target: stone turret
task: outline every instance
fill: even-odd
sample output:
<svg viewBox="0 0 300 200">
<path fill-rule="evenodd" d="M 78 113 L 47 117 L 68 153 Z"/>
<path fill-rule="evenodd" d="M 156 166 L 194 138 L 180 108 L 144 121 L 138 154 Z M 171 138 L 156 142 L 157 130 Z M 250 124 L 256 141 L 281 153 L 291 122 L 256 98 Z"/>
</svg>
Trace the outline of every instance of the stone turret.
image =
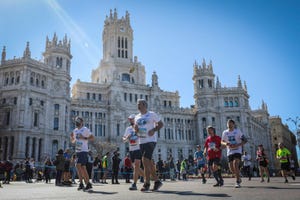
<svg viewBox="0 0 300 200">
<path fill-rule="evenodd" d="M 154 71 L 152 75 L 152 87 L 155 88 L 159 87 L 158 82 L 158 77 L 155 71 Z"/>
<path fill-rule="evenodd" d="M 52 67 L 57 67 L 55 68 L 60 69 L 69 73 L 70 71 L 70 66 L 72 57 L 70 49 L 71 49 L 71 41 L 69 40 L 68 39 L 66 35 L 64 36 L 63 40 L 58 40 L 56 33 L 54 33 L 54 35 L 51 41 L 49 39 L 47 35 L 46 40 L 45 52 L 43 53 L 44 59 L 45 64 L 46 64 Z"/>
</svg>

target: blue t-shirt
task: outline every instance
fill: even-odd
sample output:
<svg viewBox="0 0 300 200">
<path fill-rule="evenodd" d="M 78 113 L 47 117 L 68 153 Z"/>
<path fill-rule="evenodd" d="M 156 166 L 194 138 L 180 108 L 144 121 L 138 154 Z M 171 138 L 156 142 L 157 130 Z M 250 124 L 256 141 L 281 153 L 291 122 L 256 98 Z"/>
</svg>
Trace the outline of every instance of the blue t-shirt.
<svg viewBox="0 0 300 200">
<path fill-rule="evenodd" d="M 202 165 L 206 163 L 205 156 L 204 158 L 203 152 L 201 149 L 200 151 L 196 151 L 194 154 L 194 159 L 197 163 L 197 165 Z"/>
</svg>

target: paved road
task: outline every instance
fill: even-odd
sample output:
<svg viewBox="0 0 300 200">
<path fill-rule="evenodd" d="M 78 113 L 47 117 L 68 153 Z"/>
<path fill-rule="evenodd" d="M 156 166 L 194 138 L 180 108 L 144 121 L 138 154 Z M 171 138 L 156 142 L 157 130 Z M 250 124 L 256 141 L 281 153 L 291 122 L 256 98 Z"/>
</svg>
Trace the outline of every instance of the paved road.
<svg viewBox="0 0 300 200">
<path fill-rule="evenodd" d="M 289 180 L 288 184 L 283 184 L 283 178 L 280 177 L 272 178 L 270 183 L 260 183 L 260 178 L 255 178 L 250 181 L 243 179 L 242 188 L 234 188 L 234 178 L 225 178 L 225 186 L 216 188 L 212 186 L 215 182 L 213 179 L 209 179 L 206 184 L 202 184 L 200 180 L 178 181 L 173 182 L 169 181 L 165 181 L 159 192 L 154 192 L 129 191 L 128 188 L 131 185 L 122 180 L 120 185 L 102 184 L 93 184 L 93 191 L 87 192 L 77 191 L 77 185 L 70 187 L 57 187 L 53 184 L 46 184 L 42 182 L 27 184 L 23 182 L 13 182 L 0 188 L 0 200 L 12 200 L 16 199 L 20 200 L 24 199 L 29 200 L 40 200 L 53 199 L 57 200 L 61 199 L 66 200 L 84 200 L 86 199 L 91 200 L 95 199 L 99 200 L 132 200 L 136 199 L 143 200 L 159 200 L 157 199 L 180 200 L 184 199 L 193 200 L 223 199 L 238 200 L 260 200 L 264 199 L 273 200 L 300 200 L 300 177 L 297 177 L 296 181 Z M 143 185 L 139 182 L 138 186 L 139 188 Z"/>
</svg>

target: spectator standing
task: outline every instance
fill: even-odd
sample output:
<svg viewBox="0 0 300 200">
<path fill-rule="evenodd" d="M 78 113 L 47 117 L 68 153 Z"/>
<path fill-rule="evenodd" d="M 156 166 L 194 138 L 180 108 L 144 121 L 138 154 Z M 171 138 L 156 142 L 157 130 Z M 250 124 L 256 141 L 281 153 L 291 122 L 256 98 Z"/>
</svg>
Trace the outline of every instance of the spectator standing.
<svg viewBox="0 0 300 200">
<path fill-rule="evenodd" d="M 132 167 L 132 163 L 130 158 L 128 153 L 124 159 L 124 165 L 125 181 L 127 183 L 131 183 L 130 180 L 130 176 Z"/>
<path fill-rule="evenodd" d="M 89 179 L 91 179 L 93 174 L 93 169 L 94 157 L 93 159 L 92 151 L 89 151 L 88 154 L 88 161 L 86 167 L 89 177 Z"/>
<path fill-rule="evenodd" d="M 181 162 L 180 169 L 180 174 L 182 175 L 182 179 L 185 181 L 187 181 L 187 174 L 188 166 L 187 162 L 188 160 L 187 159 L 183 159 Z"/>
<path fill-rule="evenodd" d="M 110 153 L 108 152 L 103 156 L 102 161 L 102 166 L 103 174 L 101 183 L 107 184 L 106 180 L 107 178 L 107 176 L 109 172 L 109 167 L 108 158 Z"/>
<path fill-rule="evenodd" d="M 179 160 L 177 160 L 176 165 L 177 176 L 178 180 L 181 180 L 181 161 Z"/>
<path fill-rule="evenodd" d="M 10 184 L 11 176 L 11 172 L 13 168 L 13 164 L 10 159 L 9 157 L 5 162 L 4 164 L 5 172 L 6 176 L 4 181 L 3 184 Z"/>
<path fill-rule="evenodd" d="M 70 165 L 71 179 L 73 184 L 75 184 L 75 179 L 77 174 L 76 167 L 76 154 L 73 154 L 70 160 Z"/>
<path fill-rule="evenodd" d="M 174 160 L 172 155 L 170 155 L 168 160 L 169 170 L 170 177 L 171 181 L 175 181 L 175 167 Z"/>
<path fill-rule="evenodd" d="M 45 183 L 50 183 L 51 181 L 51 174 L 53 165 L 49 157 L 45 160 L 44 165 L 44 171 Z"/>
<path fill-rule="evenodd" d="M 119 152 L 117 151 L 115 151 L 113 156 L 112 159 L 112 184 L 120 184 L 118 180 L 118 177 L 120 168 L 119 164 L 120 166 L 121 159 L 119 157 Z"/>
<path fill-rule="evenodd" d="M 251 158 L 250 154 L 248 154 L 245 150 L 244 153 L 242 157 L 243 166 L 243 170 L 244 176 L 245 174 L 248 178 L 248 180 L 251 180 L 252 173 L 251 172 Z"/>
<path fill-rule="evenodd" d="M 56 155 L 56 160 L 55 158 L 54 164 L 56 167 L 56 176 L 55 185 L 57 186 L 61 186 L 62 184 L 61 179 L 62 181 L 63 172 L 65 168 L 65 158 L 63 154 L 64 154 L 64 153 L 63 149 L 60 149 Z"/>
</svg>

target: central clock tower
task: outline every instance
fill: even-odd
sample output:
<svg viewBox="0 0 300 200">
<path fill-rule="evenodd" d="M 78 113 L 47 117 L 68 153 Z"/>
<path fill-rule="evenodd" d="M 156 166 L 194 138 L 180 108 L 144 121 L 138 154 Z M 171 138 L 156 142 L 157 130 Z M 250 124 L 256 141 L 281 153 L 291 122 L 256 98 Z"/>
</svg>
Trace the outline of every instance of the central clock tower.
<svg viewBox="0 0 300 200">
<path fill-rule="evenodd" d="M 111 83 L 115 81 L 120 81 L 132 83 L 145 84 L 145 69 L 143 65 L 139 62 L 136 56 L 133 57 L 133 31 L 130 24 L 130 20 L 129 13 L 126 11 L 125 17 L 118 18 L 117 10 L 115 9 L 113 13 L 110 9 L 110 15 L 105 18 L 104 25 L 104 29 L 102 34 L 103 48 L 103 59 L 102 59 L 99 67 L 92 72 L 92 82 L 99 83 Z"/>
<path fill-rule="evenodd" d="M 107 16 L 106 16 L 103 33 L 102 35 L 103 45 L 103 59 L 104 61 L 108 61 L 112 59 L 132 60 L 133 32 L 133 31 L 130 24 L 129 14 L 126 10 L 126 15 L 120 19 L 118 19 L 118 15 L 117 14 L 116 9 L 115 9 L 113 14 L 111 9 L 110 14 L 111 15 Z"/>
</svg>

